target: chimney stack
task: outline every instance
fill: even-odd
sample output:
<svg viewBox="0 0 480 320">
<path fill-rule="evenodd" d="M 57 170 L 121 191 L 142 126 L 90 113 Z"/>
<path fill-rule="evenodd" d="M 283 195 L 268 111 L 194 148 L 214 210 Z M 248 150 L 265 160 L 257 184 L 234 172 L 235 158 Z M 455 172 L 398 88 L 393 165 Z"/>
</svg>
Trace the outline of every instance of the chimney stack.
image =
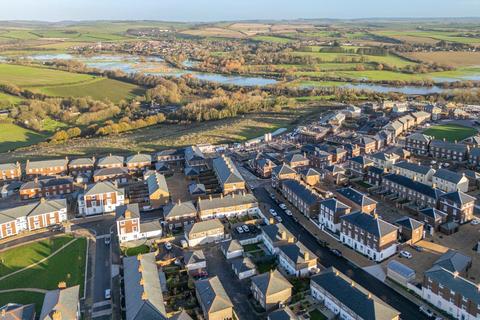
<svg viewBox="0 0 480 320">
<path fill-rule="evenodd" d="M 306 250 L 303 255 L 304 256 L 304 260 L 306 260 L 306 261 L 310 259 L 309 254 L 308 250 L 307 252 Z"/>
<path fill-rule="evenodd" d="M 131 219 L 132 215 L 131 216 L 131 211 L 127 209 L 125 212 L 125 218 L 127 219 Z"/>
<path fill-rule="evenodd" d="M 62 281 L 58 283 L 58 288 L 61 289 L 65 289 L 67 286 L 65 281 Z"/>
<path fill-rule="evenodd" d="M 286 231 L 280 231 L 280 235 L 282 240 L 287 240 L 287 236 Z"/>
<path fill-rule="evenodd" d="M 62 320 L 62 316 L 61 311 L 57 310 L 55 310 L 52 316 L 52 320 Z"/>
</svg>

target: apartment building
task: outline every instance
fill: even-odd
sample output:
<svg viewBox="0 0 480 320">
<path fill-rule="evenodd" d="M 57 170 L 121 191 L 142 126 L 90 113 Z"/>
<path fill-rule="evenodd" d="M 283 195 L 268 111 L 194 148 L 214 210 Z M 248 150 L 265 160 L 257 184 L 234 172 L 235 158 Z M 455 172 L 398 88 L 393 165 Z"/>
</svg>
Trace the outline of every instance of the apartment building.
<svg viewBox="0 0 480 320">
<path fill-rule="evenodd" d="M 308 217 L 314 217 L 318 215 L 319 203 L 321 197 L 305 185 L 295 180 L 285 180 L 282 184 L 281 191 L 284 197 L 303 214 Z"/>
<path fill-rule="evenodd" d="M 88 186 L 78 197 L 78 209 L 80 214 L 88 216 L 88 215 L 101 214 L 109 212 L 114 212 L 117 206 L 125 205 L 125 193 L 123 188 L 119 188 L 111 182 L 105 181 L 103 182 L 99 182 Z"/>
<path fill-rule="evenodd" d="M 232 194 L 234 193 L 225 196 L 221 195 L 220 197 L 216 198 L 211 197 L 207 199 L 199 199 L 197 203 L 198 213 L 199 219 L 204 220 L 218 218 L 241 216 L 244 216 L 248 214 L 258 214 L 260 211 L 257 199 L 253 194 L 248 194 L 244 193 L 240 194 Z"/>
<path fill-rule="evenodd" d="M 185 230 L 184 235 L 190 248 L 195 246 L 220 241 L 224 239 L 225 235 L 224 227 L 222 223 L 219 219 L 213 219 L 211 220 L 202 221 L 192 224 L 188 225 L 183 229 Z"/>
<path fill-rule="evenodd" d="M 441 168 L 435 172 L 432 178 L 432 182 L 434 186 L 445 192 L 452 192 L 457 191 L 468 192 L 469 186 L 469 180 L 464 174 L 460 174 L 456 172 Z"/>
<path fill-rule="evenodd" d="M 372 293 L 356 283 L 344 274 L 332 267 L 331 267 L 312 277 L 310 283 L 310 289 L 312 297 L 321 302 L 340 319 L 357 320 L 361 319 L 384 320 L 400 320 L 400 312 L 394 309 Z"/>
<path fill-rule="evenodd" d="M 339 200 L 351 207 L 365 213 L 374 213 L 376 210 L 377 202 L 356 189 L 349 187 L 343 188 L 336 190 L 336 194 Z"/>
<path fill-rule="evenodd" d="M 405 161 L 397 162 L 393 167 L 393 173 L 406 177 L 410 179 L 424 184 L 431 185 L 433 177 L 436 171 L 432 167 Z"/>
<path fill-rule="evenodd" d="M 351 207 L 334 198 L 331 198 L 320 201 L 319 206 L 319 214 L 318 218 L 319 223 L 332 232 L 336 233 L 340 231 L 341 222 L 339 217 L 350 213 Z"/>
<path fill-rule="evenodd" d="M 395 226 L 381 219 L 376 216 L 360 212 L 355 212 L 341 217 L 340 241 L 346 245 L 377 262 L 382 261 L 395 254 L 397 249 L 398 228 Z"/>
<path fill-rule="evenodd" d="M 245 191 L 245 181 L 233 162 L 229 157 L 223 155 L 213 160 L 213 169 L 221 188 L 224 195 Z"/>
<path fill-rule="evenodd" d="M 405 146 L 406 150 L 407 150 L 413 154 L 423 156 L 427 156 L 429 152 L 429 148 L 430 144 L 433 139 L 433 137 L 429 136 L 419 133 L 415 133 L 406 137 L 405 142 Z"/>
<path fill-rule="evenodd" d="M 25 231 L 32 231 L 45 228 L 62 223 L 68 219 L 67 212 L 67 203 L 65 199 L 51 200 L 42 199 L 40 201 L 0 211 L 0 239 L 1 239 L 17 235 Z"/>
<path fill-rule="evenodd" d="M 68 159 L 67 157 L 63 159 L 58 159 L 38 161 L 33 161 L 27 160 L 26 165 L 25 173 L 29 178 L 41 176 L 50 176 L 63 175 L 67 173 L 68 169 Z"/>
</svg>

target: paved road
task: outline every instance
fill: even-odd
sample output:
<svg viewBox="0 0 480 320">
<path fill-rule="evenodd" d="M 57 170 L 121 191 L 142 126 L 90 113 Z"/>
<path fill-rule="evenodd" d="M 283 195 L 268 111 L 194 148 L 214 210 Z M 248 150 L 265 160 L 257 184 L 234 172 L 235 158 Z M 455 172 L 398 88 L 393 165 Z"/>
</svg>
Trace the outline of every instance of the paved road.
<svg viewBox="0 0 480 320">
<path fill-rule="evenodd" d="M 326 248 L 320 246 L 315 239 L 305 228 L 288 217 L 280 207 L 270 198 L 267 190 L 262 187 L 254 189 L 254 193 L 260 202 L 266 203 L 272 206 L 283 219 L 283 223 L 287 228 L 291 232 L 308 248 L 314 252 L 319 258 L 322 265 L 327 268 L 332 266 L 348 276 L 356 282 L 367 289 L 392 306 L 401 312 L 401 319 L 411 320 L 428 319 L 424 314 L 419 311 L 418 306 L 401 295 L 362 269 L 357 267 L 344 258 L 335 256 Z"/>
</svg>

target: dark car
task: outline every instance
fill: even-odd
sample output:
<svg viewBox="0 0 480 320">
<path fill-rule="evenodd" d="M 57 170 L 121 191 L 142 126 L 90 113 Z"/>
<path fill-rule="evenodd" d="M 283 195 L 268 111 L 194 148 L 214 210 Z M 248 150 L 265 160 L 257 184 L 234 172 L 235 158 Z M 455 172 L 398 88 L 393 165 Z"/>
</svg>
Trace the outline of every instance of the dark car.
<svg viewBox="0 0 480 320">
<path fill-rule="evenodd" d="M 328 247 L 329 245 L 330 244 L 326 241 L 320 239 L 316 239 L 318 244 L 323 247 Z"/>
<path fill-rule="evenodd" d="M 341 251 L 337 249 L 331 249 L 330 251 L 335 255 L 339 257 L 342 257 L 343 256 Z"/>
</svg>

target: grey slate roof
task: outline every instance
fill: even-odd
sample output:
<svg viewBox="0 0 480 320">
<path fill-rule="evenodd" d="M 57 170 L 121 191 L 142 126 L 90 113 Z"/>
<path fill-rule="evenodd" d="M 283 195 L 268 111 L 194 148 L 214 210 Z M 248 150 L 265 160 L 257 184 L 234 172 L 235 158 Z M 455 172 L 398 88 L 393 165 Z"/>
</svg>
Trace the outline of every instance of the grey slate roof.
<svg viewBox="0 0 480 320">
<path fill-rule="evenodd" d="M 451 272 L 464 272 L 470 266 L 472 262 L 472 258 L 460 252 L 450 249 L 434 262 L 434 265 L 439 266 Z"/>
<path fill-rule="evenodd" d="M 53 314 L 58 311 L 61 315 L 61 319 L 54 319 L 57 320 L 67 320 L 76 319 L 77 313 L 77 309 L 79 301 L 79 293 L 80 285 L 75 286 L 63 289 L 57 289 L 49 291 L 45 294 L 42 309 L 40 315 L 40 319 L 45 320 L 53 320 Z"/>
<path fill-rule="evenodd" d="M 307 188 L 307 187 L 296 180 L 289 180 L 291 179 L 283 181 L 283 186 L 287 188 L 293 192 L 296 195 L 305 203 L 311 205 L 313 205 L 320 201 L 321 199 L 317 194 Z"/>
<path fill-rule="evenodd" d="M 124 194 L 124 189 L 122 188 L 117 188 L 112 182 L 106 181 L 102 181 L 88 186 L 87 191 L 86 189 L 85 195 L 94 195 L 107 193 L 112 192 L 116 192 L 120 194 Z"/>
<path fill-rule="evenodd" d="M 320 205 L 322 205 L 334 212 L 336 212 L 339 210 L 343 210 L 350 209 L 350 207 L 349 206 L 334 198 L 327 198 L 329 199 L 322 200 L 320 203 Z"/>
<path fill-rule="evenodd" d="M 195 161 L 204 160 L 205 158 L 205 157 L 202 151 L 196 146 L 190 146 L 185 149 L 185 159 L 188 161 Z"/>
<path fill-rule="evenodd" d="M 38 169 L 56 167 L 62 167 L 62 166 L 67 169 L 68 159 L 64 158 L 62 159 L 56 159 L 37 161 L 28 161 L 26 165 L 26 170 L 31 169 Z"/>
<path fill-rule="evenodd" d="M 235 239 L 227 241 L 221 243 L 221 249 L 224 254 L 233 252 L 242 250 L 241 251 L 243 252 L 244 249 L 243 248 L 239 241 Z"/>
<path fill-rule="evenodd" d="M 212 313 L 234 307 L 222 284 L 217 276 L 208 279 L 201 280 L 195 281 L 195 285 L 199 298 L 199 302 L 208 313 Z"/>
<path fill-rule="evenodd" d="M 182 310 L 181 312 L 174 315 L 169 318 L 169 320 L 192 320 L 192 318 L 190 316 L 186 311 Z"/>
<path fill-rule="evenodd" d="M 352 158 L 351 157 L 350 161 L 357 163 L 363 166 L 369 165 L 373 164 L 373 161 L 370 159 L 366 157 L 362 156 L 357 156 Z"/>
<path fill-rule="evenodd" d="M 80 166 L 94 166 L 95 160 L 92 158 L 75 158 L 77 159 L 72 159 L 69 163 L 69 167 L 72 167 L 73 165 Z"/>
<path fill-rule="evenodd" d="M 441 148 L 448 150 L 455 151 L 463 153 L 467 153 L 468 148 L 467 146 L 463 144 L 450 142 L 436 139 L 431 141 L 430 146 L 430 147 Z"/>
<path fill-rule="evenodd" d="M 255 269 L 256 269 L 256 265 L 253 262 L 249 257 L 240 257 L 232 259 L 231 258 L 230 263 L 231 263 L 233 268 L 237 273 L 241 273 Z"/>
<path fill-rule="evenodd" d="M 438 199 L 444 192 L 439 189 L 432 187 L 403 176 L 395 174 L 389 174 L 384 176 L 384 180 L 388 180 L 394 183 L 415 191 L 428 197 L 434 199 Z"/>
<path fill-rule="evenodd" d="M 74 179 L 70 178 L 53 178 L 51 179 L 44 179 L 35 181 L 28 181 L 21 185 L 20 190 L 33 189 L 43 188 L 64 185 L 72 184 Z"/>
<path fill-rule="evenodd" d="M 334 268 L 331 267 L 312 277 L 311 281 L 315 283 L 326 291 L 358 315 L 361 319 L 368 320 L 390 320 L 399 315 L 400 313 L 364 288 L 357 284 L 352 287 L 352 280 Z"/>
<path fill-rule="evenodd" d="M 291 232 L 281 223 L 276 223 L 278 224 L 272 224 L 266 225 L 261 227 L 262 231 L 262 233 L 274 244 L 272 245 L 276 245 L 283 242 L 287 242 L 288 238 L 292 238 L 295 239 L 295 238 Z M 284 232 L 286 236 L 286 239 L 282 240 L 281 237 L 281 233 Z"/>
<path fill-rule="evenodd" d="M 396 224 L 409 229 L 412 230 L 414 230 L 423 226 L 423 223 L 412 218 L 405 216 L 395 221 Z"/>
<path fill-rule="evenodd" d="M 365 231 L 378 237 L 381 237 L 391 233 L 397 230 L 397 227 L 381 219 L 377 218 L 369 214 L 364 213 L 360 212 L 354 212 L 354 213 L 343 215 L 340 219 L 344 220 Z"/>
<path fill-rule="evenodd" d="M 166 319 L 166 313 L 160 281 L 159 274 L 155 259 L 155 253 L 151 253 L 137 256 L 123 258 L 124 273 L 126 318 L 127 320 L 160 319 Z M 145 292 L 144 296 L 145 300 L 141 298 Z M 143 278 L 143 285 L 140 283 Z"/>
<path fill-rule="evenodd" d="M 202 250 L 197 250 L 193 251 L 188 251 L 184 253 L 184 262 L 186 265 L 195 264 L 204 261 L 206 261 L 205 256 Z"/>
<path fill-rule="evenodd" d="M 410 139 L 422 142 L 426 142 L 426 143 L 430 142 L 433 138 L 433 137 L 423 134 L 419 133 L 414 133 L 408 136 L 407 135 L 407 139 Z"/>
<path fill-rule="evenodd" d="M 128 174 L 128 170 L 126 168 L 122 167 L 108 167 L 106 168 L 100 168 L 94 171 L 94 177 L 109 176 L 117 176 L 126 175 Z"/>
<path fill-rule="evenodd" d="M 196 207 L 195 206 L 192 201 L 185 201 L 187 202 L 177 203 L 170 203 L 165 206 L 163 210 L 164 217 L 165 219 L 182 218 L 182 217 L 196 215 L 197 211 Z"/>
<path fill-rule="evenodd" d="M 442 168 L 437 170 L 433 177 L 447 181 L 452 183 L 457 184 L 462 181 L 463 175 L 460 174 L 446 169 L 445 169 Z"/>
<path fill-rule="evenodd" d="M 218 178 L 221 185 L 228 183 L 240 183 L 245 181 L 242 176 L 231 159 L 223 155 L 213 160 L 213 168 Z"/>
<path fill-rule="evenodd" d="M 168 186 L 164 175 L 158 173 L 154 173 L 154 174 L 148 176 L 146 181 L 147 183 L 148 191 L 150 195 L 158 191 L 159 190 L 167 192 L 169 192 Z"/>
<path fill-rule="evenodd" d="M 0 224 L 8 222 L 16 219 L 20 217 L 24 217 L 40 215 L 44 214 L 58 211 L 67 208 L 67 203 L 66 199 L 53 199 L 51 200 L 43 200 L 33 203 L 0 211 Z"/>
<path fill-rule="evenodd" d="M 432 279 L 434 281 L 441 284 L 445 287 L 448 288 L 456 293 L 461 295 L 467 299 L 469 299 L 475 304 L 480 304 L 480 293 L 477 285 L 460 276 L 456 275 L 452 272 L 445 269 L 439 266 L 435 266 L 425 272 L 425 276 Z"/>
<path fill-rule="evenodd" d="M 138 203 L 134 203 L 125 205 L 119 206 L 117 206 L 115 210 L 116 216 L 117 221 L 125 220 L 126 218 L 125 216 L 128 210 L 129 214 L 130 212 L 131 219 L 138 218 L 140 218 L 140 211 Z"/>
<path fill-rule="evenodd" d="M 415 276 L 415 270 L 414 270 L 399 262 L 395 260 L 392 260 L 388 262 L 387 267 L 388 269 L 392 270 L 406 278 L 409 278 Z"/>
<path fill-rule="evenodd" d="M 476 198 L 464 193 L 460 191 L 456 191 L 448 193 L 447 193 L 440 196 L 440 199 L 446 199 L 458 204 L 464 204 L 477 201 L 476 200 Z"/>
<path fill-rule="evenodd" d="M 285 255 L 296 265 L 297 269 L 301 269 L 305 267 L 307 262 L 314 259 L 319 259 L 313 252 L 308 249 L 300 242 L 295 242 L 297 243 L 291 244 L 283 245 L 279 247 L 280 252 L 281 252 Z M 305 258 L 304 253 L 307 252 L 309 256 L 307 260 Z"/>
<path fill-rule="evenodd" d="M 394 167 L 396 167 L 410 171 L 418 173 L 424 175 L 426 175 L 432 168 L 428 166 L 422 165 L 405 161 L 403 161 L 395 164 Z"/>
<path fill-rule="evenodd" d="M 205 199 L 199 200 L 197 204 L 199 211 L 206 210 L 210 210 L 219 208 L 223 208 L 241 205 L 254 204 L 258 203 L 256 197 L 252 194 L 230 194 L 219 198 Z"/>
<path fill-rule="evenodd" d="M 285 159 L 285 161 L 289 163 L 300 162 L 306 161 L 309 159 L 305 158 L 302 154 L 296 153 L 292 153 L 294 154 L 289 154 Z"/>
<path fill-rule="evenodd" d="M 282 308 L 272 312 L 268 315 L 268 319 L 266 320 L 297 320 L 299 319 L 288 306 L 286 306 Z"/>
<path fill-rule="evenodd" d="M 346 188 L 342 188 L 337 190 L 338 193 L 353 202 L 360 206 L 364 206 L 376 204 L 377 202 L 364 194 L 352 188 L 348 187 Z"/>
<path fill-rule="evenodd" d="M 275 270 L 268 272 L 252 277 L 252 283 L 263 293 L 264 297 L 267 297 L 293 287 L 293 286 L 276 268 Z"/>
<path fill-rule="evenodd" d="M 215 229 L 220 228 L 224 228 L 223 224 L 222 223 L 219 219 L 210 219 L 212 220 L 207 220 L 194 223 L 185 227 L 185 231 L 189 236 L 189 237 L 193 234 L 204 232 Z"/>
<path fill-rule="evenodd" d="M 138 153 L 140 154 L 135 154 L 128 157 L 127 156 L 126 163 L 127 164 L 144 163 L 148 162 L 151 163 L 152 161 L 152 156 L 148 154 L 142 154 Z"/>
<path fill-rule="evenodd" d="M 280 175 L 289 174 L 296 174 L 296 171 L 288 165 L 286 164 L 282 164 L 281 166 L 277 166 L 272 169 L 272 173 L 273 173 L 278 176 Z"/>
<path fill-rule="evenodd" d="M 15 170 L 17 169 L 17 164 L 13 163 L 2 163 L 4 164 L 0 164 L 0 171 L 4 171 Z"/>
<path fill-rule="evenodd" d="M 14 303 L 10 303 L 0 308 L 0 320 L 35 320 L 35 305 L 33 304 L 22 305 Z"/>
<path fill-rule="evenodd" d="M 99 159 L 97 163 L 98 166 L 117 165 L 120 164 L 123 166 L 124 162 L 124 156 L 110 155 Z"/>
<path fill-rule="evenodd" d="M 447 216 L 447 213 L 446 213 L 435 208 L 426 208 L 419 211 L 419 212 L 424 215 L 432 218 L 436 220 Z"/>
</svg>

